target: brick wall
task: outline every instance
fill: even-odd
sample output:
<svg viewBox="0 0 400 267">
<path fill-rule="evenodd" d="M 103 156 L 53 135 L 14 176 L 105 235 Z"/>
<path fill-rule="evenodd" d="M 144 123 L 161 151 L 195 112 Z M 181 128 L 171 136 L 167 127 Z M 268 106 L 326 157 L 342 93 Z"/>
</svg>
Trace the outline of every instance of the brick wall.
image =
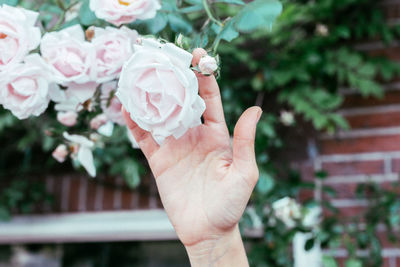
<svg viewBox="0 0 400 267">
<path fill-rule="evenodd" d="M 51 213 L 78 212 L 93 212 L 110 211 L 133 210 L 153 209 L 162 208 L 162 206 L 153 177 L 148 176 L 144 177 L 140 185 L 137 189 L 133 190 L 128 187 L 121 177 L 98 177 L 92 179 L 85 175 L 70 174 L 72 175 L 66 175 L 48 176 L 40 180 L 45 183 L 47 191 L 51 193 L 54 198 L 51 205 L 37 206 L 35 213 Z"/>
<path fill-rule="evenodd" d="M 335 189 L 338 194 L 333 198 L 329 198 L 330 203 L 340 211 L 340 216 L 344 219 L 349 216 L 353 216 L 362 212 L 368 204 L 368 200 L 355 199 L 355 191 L 358 183 L 373 181 L 383 187 L 390 188 L 392 182 L 399 182 L 400 162 L 400 83 L 397 79 L 385 85 L 385 94 L 382 99 L 370 98 L 363 98 L 353 90 L 349 89 L 342 90 L 345 100 L 343 105 L 339 111 L 348 121 L 351 127 L 351 131 L 339 132 L 334 135 L 321 134 L 315 140 L 309 144 L 314 152 L 308 160 L 303 164 L 303 173 L 310 179 L 311 171 L 324 170 L 328 173 L 328 177 L 322 181 L 316 179 L 317 190 L 313 192 L 316 199 L 323 199 L 321 187 L 327 185 Z M 378 41 L 371 41 L 355 46 L 360 50 L 364 51 L 372 55 L 383 55 L 400 62 L 400 45 L 396 42 L 387 47 Z M 393 267 L 400 266 L 400 247 L 387 241 L 384 227 L 380 227 L 378 233 L 382 242 L 384 262 L 384 267 Z M 398 23 L 400 18 L 400 1 L 383 1 L 383 6 L 390 23 Z M 344 266 L 344 261 L 348 255 L 345 250 L 340 249 L 332 252 L 339 260 L 340 266 Z M 358 251 L 360 255 L 368 256 L 367 251 Z"/>
</svg>

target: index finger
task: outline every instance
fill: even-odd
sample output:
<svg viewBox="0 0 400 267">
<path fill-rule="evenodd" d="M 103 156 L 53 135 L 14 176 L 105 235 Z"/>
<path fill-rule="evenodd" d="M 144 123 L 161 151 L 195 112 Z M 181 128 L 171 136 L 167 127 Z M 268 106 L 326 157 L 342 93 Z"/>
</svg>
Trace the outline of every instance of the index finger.
<svg viewBox="0 0 400 267">
<path fill-rule="evenodd" d="M 222 103 L 221 99 L 220 90 L 217 81 L 213 75 L 209 76 L 205 76 L 200 73 L 196 73 L 199 85 L 199 91 L 200 95 L 204 100 L 206 105 L 206 109 L 203 115 L 206 125 L 211 123 L 224 124 L 225 126 L 225 121 Z M 205 50 L 201 48 L 196 48 L 193 52 L 192 66 L 197 66 L 201 58 L 208 54 Z"/>
</svg>

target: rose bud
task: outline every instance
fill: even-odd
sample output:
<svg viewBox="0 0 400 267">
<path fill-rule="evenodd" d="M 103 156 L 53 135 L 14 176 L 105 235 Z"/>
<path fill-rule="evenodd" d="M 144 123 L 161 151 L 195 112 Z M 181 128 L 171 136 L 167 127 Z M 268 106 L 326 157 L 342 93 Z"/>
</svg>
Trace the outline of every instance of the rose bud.
<svg viewBox="0 0 400 267">
<path fill-rule="evenodd" d="M 205 75 L 210 75 L 214 73 L 218 68 L 218 66 L 217 62 L 215 58 L 208 55 L 205 56 L 201 58 L 198 66 L 201 73 Z"/>
<path fill-rule="evenodd" d="M 66 145 L 62 144 L 59 144 L 55 150 L 54 150 L 52 154 L 53 158 L 57 160 L 57 161 L 61 163 L 64 162 L 68 154 L 68 150 Z"/>
</svg>

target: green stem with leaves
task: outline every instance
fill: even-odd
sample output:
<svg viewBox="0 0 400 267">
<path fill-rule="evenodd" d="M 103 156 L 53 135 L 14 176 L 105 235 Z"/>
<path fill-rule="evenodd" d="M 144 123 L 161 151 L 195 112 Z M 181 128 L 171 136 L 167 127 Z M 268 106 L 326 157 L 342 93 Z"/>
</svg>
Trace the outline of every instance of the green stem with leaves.
<svg viewBox="0 0 400 267">
<path fill-rule="evenodd" d="M 206 0 L 202 0 L 202 3 L 207 15 L 211 21 L 212 21 L 218 25 L 222 27 L 223 25 L 223 23 L 214 17 L 208 4 L 208 1 Z"/>
</svg>

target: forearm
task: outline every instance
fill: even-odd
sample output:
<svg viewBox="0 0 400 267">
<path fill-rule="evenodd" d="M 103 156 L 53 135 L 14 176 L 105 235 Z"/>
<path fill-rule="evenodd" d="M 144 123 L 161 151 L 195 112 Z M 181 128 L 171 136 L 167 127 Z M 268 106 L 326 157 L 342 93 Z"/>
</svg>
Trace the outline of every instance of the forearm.
<svg viewBox="0 0 400 267">
<path fill-rule="evenodd" d="M 227 234 L 210 241 L 207 240 L 191 246 L 186 246 L 186 248 L 192 267 L 205 266 L 211 266 L 215 267 L 224 266 L 248 266 L 247 256 L 245 251 L 238 226 L 236 226 L 232 231 L 227 233 Z"/>
</svg>

